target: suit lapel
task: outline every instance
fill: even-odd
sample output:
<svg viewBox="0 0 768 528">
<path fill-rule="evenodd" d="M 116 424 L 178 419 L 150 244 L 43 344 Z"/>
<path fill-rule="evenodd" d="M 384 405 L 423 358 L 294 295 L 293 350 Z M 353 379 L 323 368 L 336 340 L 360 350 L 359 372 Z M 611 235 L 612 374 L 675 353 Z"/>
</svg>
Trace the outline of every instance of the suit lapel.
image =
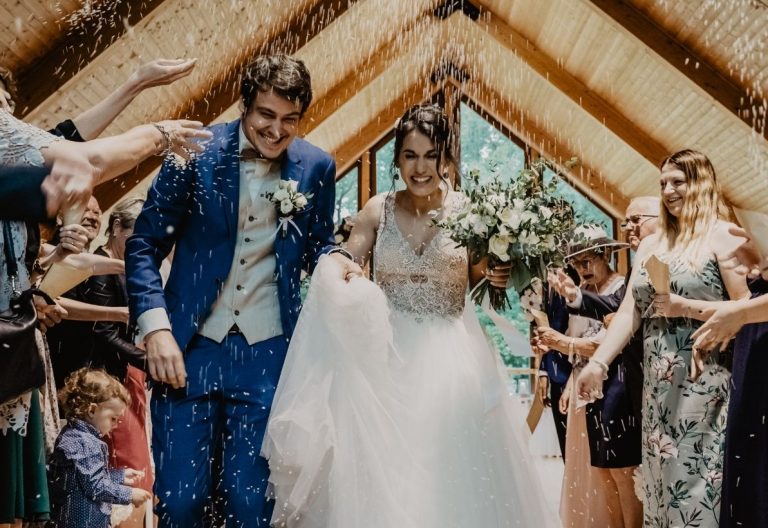
<svg viewBox="0 0 768 528">
<path fill-rule="evenodd" d="M 225 134 L 221 141 L 215 167 L 217 172 L 214 176 L 220 184 L 223 197 L 222 204 L 226 218 L 230 238 L 234 241 L 237 230 L 239 207 L 240 175 L 239 170 L 239 135 L 240 119 L 226 125 Z"/>
<path fill-rule="evenodd" d="M 304 175 L 304 168 L 301 162 L 301 159 L 297 152 L 296 141 L 292 141 L 287 150 L 281 166 L 281 180 L 292 180 L 298 182 L 298 188 L 302 190 L 302 182 Z M 278 272 L 283 268 L 281 264 L 286 256 L 285 253 L 288 249 L 289 242 L 294 237 L 284 236 L 278 232 L 275 239 L 274 248 L 276 260 L 276 265 Z M 280 215 L 278 211 L 277 222 L 275 226 L 276 231 L 278 228 Z"/>
</svg>

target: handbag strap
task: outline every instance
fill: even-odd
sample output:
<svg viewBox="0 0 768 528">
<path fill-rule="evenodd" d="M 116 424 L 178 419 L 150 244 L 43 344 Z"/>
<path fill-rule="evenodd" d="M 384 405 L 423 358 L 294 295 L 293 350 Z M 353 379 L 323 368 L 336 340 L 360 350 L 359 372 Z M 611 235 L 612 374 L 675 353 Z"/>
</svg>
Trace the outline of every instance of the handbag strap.
<svg viewBox="0 0 768 528">
<path fill-rule="evenodd" d="M 8 272 L 8 276 L 11 281 L 14 295 L 18 295 L 17 285 L 18 283 L 18 263 L 17 263 L 10 222 L 4 220 L 3 225 L 4 249 L 6 264 Z"/>
</svg>

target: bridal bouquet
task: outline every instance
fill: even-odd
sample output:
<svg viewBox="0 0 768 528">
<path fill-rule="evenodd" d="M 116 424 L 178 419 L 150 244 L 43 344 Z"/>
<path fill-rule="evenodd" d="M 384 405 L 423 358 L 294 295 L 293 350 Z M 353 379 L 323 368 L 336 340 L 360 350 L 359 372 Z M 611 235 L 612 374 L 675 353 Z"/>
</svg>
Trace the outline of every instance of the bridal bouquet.
<svg viewBox="0 0 768 528">
<path fill-rule="evenodd" d="M 467 198 L 463 207 L 454 214 L 438 222 L 438 226 L 446 230 L 459 246 L 467 247 L 474 264 L 487 257 L 489 267 L 501 263 L 512 264 L 510 283 L 520 295 L 530 286 L 534 278 L 545 278 L 547 266 L 562 266 L 563 253 L 561 248 L 574 226 L 574 213 L 570 203 L 554 195 L 556 182 L 543 183 L 543 174 L 548 162 L 540 159 L 521 171 L 516 179 L 507 178 L 505 182 L 494 168 L 490 181 L 480 185 L 478 170 L 469 174 L 470 185 L 464 192 Z M 472 300 L 479 305 L 487 292 L 493 309 L 506 309 L 509 305 L 506 290 L 490 286 L 486 280 L 472 291 Z"/>
</svg>

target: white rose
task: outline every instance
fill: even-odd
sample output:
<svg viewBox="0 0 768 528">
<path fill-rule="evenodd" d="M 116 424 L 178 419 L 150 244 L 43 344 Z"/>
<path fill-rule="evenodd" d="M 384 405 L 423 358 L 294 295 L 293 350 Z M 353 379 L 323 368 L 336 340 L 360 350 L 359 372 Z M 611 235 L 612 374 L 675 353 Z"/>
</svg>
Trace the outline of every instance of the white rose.
<svg viewBox="0 0 768 528">
<path fill-rule="evenodd" d="M 532 212 L 530 211 L 524 211 L 522 214 L 522 222 L 535 222 L 538 220 L 538 216 Z"/>
<path fill-rule="evenodd" d="M 461 228 L 465 230 L 469 230 L 471 227 L 470 215 L 466 215 L 461 218 L 458 223 Z"/>
<path fill-rule="evenodd" d="M 484 222 L 483 218 L 477 215 L 473 215 L 473 220 L 471 224 L 473 232 L 477 235 L 482 236 L 486 236 L 488 231 L 488 225 Z"/>
<path fill-rule="evenodd" d="M 308 202 L 305 196 L 301 195 L 296 197 L 295 201 L 295 205 L 298 209 L 302 209 L 306 206 Z"/>
<path fill-rule="evenodd" d="M 553 214 L 553 212 L 547 207 L 544 206 L 540 207 L 540 215 L 545 219 L 549 219 Z"/>
<path fill-rule="evenodd" d="M 520 237 L 520 241 L 525 244 L 534 245 L 540 243 L 540 238 L 534 233 L 526 231 Z"/>
<path fill-rule="evenodd" d="M 280 180 L 278 183 L 278 189 L 286 189 L 286 190 L 290 188 L 290 182 L 287 180 Z"/>
<path fill-rule="evenodd" d="M 495 207 L 491 204 L 489 203 L 485 203 L 484 206 L 484 213 L 487 215 L 491 216 L 495 216 L 496 215 L 496 211 Z"/>
<path fill-rule="evenodd" d="M 502 210 L 498 215 L 503 224 L 509 227 L 513 230 L 517 230 L 518 229 L 522 219 L 521 215 L 516 211 L 507 207 Z"/>
<path fill-rule="evenodd" d="M 288 180 L 289 188 L 293 193 L 297 192 L 298 186 L 298 181 L 292 180 Z"/>
<path fill-rule="evenodd" d="M 510 258 L 508 254 L 508 248 L 510 242 L 508 236 L 496 235 L 492 236 L 489 242 L 489 252 L 497 257 L 504 262 L 508 261 Z"/>
<path fill-rule="evenodd" d="M 288 191 L 283 188 L 279 188 L 274 194 L 273 199 L 278 202 L 282 202 L 289 199 L 290 197 Z"/>
<path fill-rule="evenodd" d="M 523 200 L 515 198 L 512 203 L 513 203 L 513 207 L 518 210 L 524 210 L 525 208 L 525 203 Z"/>
<path fill-rule="evenodd" d="M 293 205 L 290 200 L 282 200 L 280 203 L 280 210 L 282 214 L 288 214 L 293 211 Z"/>
</svg>

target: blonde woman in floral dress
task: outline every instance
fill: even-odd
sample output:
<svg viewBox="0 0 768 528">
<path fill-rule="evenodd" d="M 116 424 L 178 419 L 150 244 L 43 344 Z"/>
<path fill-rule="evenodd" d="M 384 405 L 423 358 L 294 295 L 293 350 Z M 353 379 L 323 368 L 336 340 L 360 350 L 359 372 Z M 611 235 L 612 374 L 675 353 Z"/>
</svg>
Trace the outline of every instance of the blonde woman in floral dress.
<svg viewBox="0 0 768 528">
<path fill-rule="evenodd" d="M 642 322 L 644 335 L 644 368 L 642 443 L 642 492 L 645 527 L 717 527 L 719 518 L 725 431 L 730 375 L 728 367 L 729 351 L 705 357 L 701 376 L 692 376 L 691 367 L 693 352 L 691 335 L 710 314 L 719 301 L 749 297 L 745 277 L 732 269 L 719 268 L 718 262 L 744 241 L 728 233 L 727 211 L 716 182 L 714 169 L 707 157 L 697 151 L 685 150 L 669 156 L 661 165 L 660 185 L 663 205 L 657 232 L 640 243 L 628 292 L 601 345 L 577 380 L 577 392 L 585 399 L 600 398 L 605 368 L 621 350 L 633 332 Z M 652 255 L 669 265 L 671 295 L 656 294 L 645 264 Z"/>
</svg>

